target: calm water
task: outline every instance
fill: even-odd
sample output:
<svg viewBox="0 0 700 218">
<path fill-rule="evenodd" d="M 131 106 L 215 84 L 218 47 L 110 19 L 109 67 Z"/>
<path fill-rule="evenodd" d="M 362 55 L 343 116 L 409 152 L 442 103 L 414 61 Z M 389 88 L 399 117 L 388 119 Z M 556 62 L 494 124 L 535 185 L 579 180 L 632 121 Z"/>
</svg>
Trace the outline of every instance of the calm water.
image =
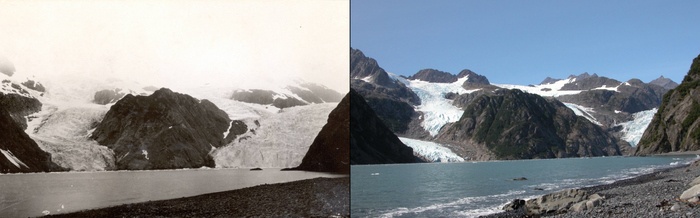
<svg viewBox="0 0 700 218">
<path fill-rule="evenodd" d="M 611 183 L 615 181 L 651 172 L 656 169 L 665 168 L 691 161 L 696 156 L 669 156 L 665 157 L 612 157 L 533 160 L 438 164 L 412 164 L 351 166 L 351 216 L 356 217 L 472 217 L 499 212 L 501 207 L 514 198 L 529 198 L 564 189 Z M 527 181 L 514 181 L 513 178 L 526 177 Z M 545 190 L 534 190 L 540 188 Z"/>
<path fill-rule="evenodd" d="M 338 175 L 322 173 L 295 171 L 279 171 L 279 169 L 265 169 L 261 171 L 250 171 L 246 169 L 197 169 L 195 170 L 136 171 L 46 173 L 28 174 L 14 174 L 0 175 L 0 217 L 16 217 L 41 216 L 46 213 L 55 214 L 145 201 L 169 199 L 237 189 L 263 184 L 278 183 L 320 177 L 338 177 Z"/>
</svg>

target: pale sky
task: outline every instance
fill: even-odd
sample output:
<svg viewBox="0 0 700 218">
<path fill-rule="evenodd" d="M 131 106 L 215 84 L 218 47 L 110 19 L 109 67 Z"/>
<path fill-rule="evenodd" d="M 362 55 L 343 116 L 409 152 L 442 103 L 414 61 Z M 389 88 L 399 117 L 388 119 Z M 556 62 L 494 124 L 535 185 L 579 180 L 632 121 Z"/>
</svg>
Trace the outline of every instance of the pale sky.
<svg viewBox="0 0 700 218">
<path fill-rule="evenodd" d="M 63 76 L 110 77 L 133 80 L 145 85 L 172 87 L 210 83 L 224 85 L 276 82 L 297 78 L 322 84 L 343 93 L 349 91 L 349 0 L 179 1 L 31 1 L 0 1 L 0 56 L 4 56 L 14 64 L 17 72 L 42 78 Z"/>
</svg>

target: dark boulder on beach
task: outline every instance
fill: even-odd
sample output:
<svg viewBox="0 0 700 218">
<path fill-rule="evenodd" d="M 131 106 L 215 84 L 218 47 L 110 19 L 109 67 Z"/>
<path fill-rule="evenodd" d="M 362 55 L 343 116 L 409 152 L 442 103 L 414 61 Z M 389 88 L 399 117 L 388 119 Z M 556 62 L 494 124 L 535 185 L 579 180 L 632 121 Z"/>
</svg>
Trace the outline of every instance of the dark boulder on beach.
<svg viewBox="0 0 700 218">
<path fill-rule="evenodd" d="M 231 121 L 226 113 L 207 100 L 199 100 L 184 94 L 177 93 L 163 87 L 149 96 L 135 96 L 128 94 L 113 105 L 91 135 L 91 138 L 113 150 L 117 161 L 117 168 L 121 170 L 172 169 L 185 168 L 214 167 L 214 159 L 208 154 L 213 148 L 222 146 L 231 141 L 225 139 L 223 133 L 235 127 L 229 127 Z"/>
<path fill-rule="evenodd" d="M 700 150 L 700 55 L 692 61 L 690 69 L 680 85 L 666 93 L 663 97 L 661 105 L 648 126 L 638 144 L 635 155 L 644 155 L 680 151 L 691 151 Z"/>
<path fill-rule="evenodd" d="M 298 170 L 339 173 L 350 174 L 350 97 L 348 93 L 341 101 L 335 109 L 329 114 L 327 122 L 323 127 L 314 140 L 299 166 L 293 169 Z"/>
<path fill-rule="evenodd" d="M 413 149 L 402 143 L 399 139 L 377 116 L 372 109 L 358 93 L 357 94 L 352 88 L 349 94 L 349 99 L 352 105 L 350 109 L 350 160 L 351 164 L 379 164 L 402 163 L 414 163 L 422 161 L 413 154 Z"/>
</svg>

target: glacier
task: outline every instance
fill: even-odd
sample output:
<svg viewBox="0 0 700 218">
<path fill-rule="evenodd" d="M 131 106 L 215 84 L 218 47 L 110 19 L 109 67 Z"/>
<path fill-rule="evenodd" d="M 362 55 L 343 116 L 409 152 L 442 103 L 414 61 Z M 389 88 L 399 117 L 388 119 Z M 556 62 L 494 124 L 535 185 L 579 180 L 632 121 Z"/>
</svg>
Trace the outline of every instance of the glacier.
<svg viewBox="0 0 700 218">
<path fill-rule="evenodd" d="M 633 119 L 630 121 L 618 124 L 623 127 L 622 132 L 623 134 L 622 139 L 630 143 L 635 148 L 643 134 L 651 121 L 658 110 L 659 109 L 655 108 L 654 109 L 643 111 L 638 112 L 633 114 Z"/>
<path fill-rule="evenodd" d="M 403 83 L 413 91 L 421 100 L 421 105 L 418 105 L 415 109 L 423 113 L 423 121 L 420 125 L 432 136 L 437 135 L 439 131 L 445 124 L 455 122 L 459 120 L 464 112 L 462 108 L 457 107 L 452 104 L 453 100 L 446 99 L 444 95 L 450 92 L 461 94 L 471 93 L 479 90 L 467 90 L 462 87 L 462 85 L 468 78 L 468 76 L 463 77 L 452 83 L 434 83 L 418 80 L 409 80 L 393 75 L 391 77 L 398 81 Z"/>
<path fill-rule="evenodd" d="M 322 103 L 281 109 L 278 113 L 263 114 L 257 119 L 259 126 L 251 119 L 244 119 L 250 130 L 227 145 L 216 149 L 212 152 L 217 168 L 250 168 L 259 167 L 264 168 L 295 167 L 299 165 L 316 136 L 327 121 L 328 116 L 338 103 Z"/>
<path fill-rule="evenodd" d="M 90 104 L 76 105 L 72 107 L 68 107 L 60 108 L 54 105 L 49 104 L 45 104 L 40 112 L 27 116 L 31 118 L 28 123 L 28 127 L 25 131 L 39 146 L 43 150 L 51 154 L 52 161 L 60 166 L 73 171 L 101 171 L 114 169 L 115 165 L 114 155 L 113 151 L 105 146 L 100 145 L 93 140 L 89 139 L 89 135 L 94 130 L 94 126 L 102 119 L 109 109 L 109 106 Z"/>
<path fill-rule="evenodd" d="M 413 149 L 414 153 L 416 153 L 423 157 L 432 162 L 465 162 L 464 158 L 461 157 L 443 145 L 438 143 L 407 138 L 399 137 L 402 142 Z"/>
</svg>

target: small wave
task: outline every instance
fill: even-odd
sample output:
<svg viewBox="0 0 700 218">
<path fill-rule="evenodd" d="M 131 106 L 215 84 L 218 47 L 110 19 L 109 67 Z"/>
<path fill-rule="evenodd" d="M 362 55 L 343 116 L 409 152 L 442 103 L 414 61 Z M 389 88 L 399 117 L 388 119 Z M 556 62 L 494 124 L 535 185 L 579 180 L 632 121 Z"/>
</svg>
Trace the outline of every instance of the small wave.
<svg viewBox="0 0 700 218">
<path fill-rule="evenodd" d="M 525 191 L 519 190 L 511 190 L 507 193 L 485 196 L 468 197 L 459 199 L 455 201 L 444 203 L 440 203 L 412 208 L 401 207 L 390 210 L 378 216 L 381 217 L 391 217 L 398 216 L 406 214 L 416 214 L 434 210 L 439 210 L 452 207 L 463 205 L 475 205 L 479 202 L 496 199 L 506 199 L 511 196 L 520 195 L 525 193 Z M 502 206 L 498 207 L 473 209 L 459 212 L 457 213 L 463 214 L 460 216 L 474 217 L 499 212 Z"/>
</svg>

